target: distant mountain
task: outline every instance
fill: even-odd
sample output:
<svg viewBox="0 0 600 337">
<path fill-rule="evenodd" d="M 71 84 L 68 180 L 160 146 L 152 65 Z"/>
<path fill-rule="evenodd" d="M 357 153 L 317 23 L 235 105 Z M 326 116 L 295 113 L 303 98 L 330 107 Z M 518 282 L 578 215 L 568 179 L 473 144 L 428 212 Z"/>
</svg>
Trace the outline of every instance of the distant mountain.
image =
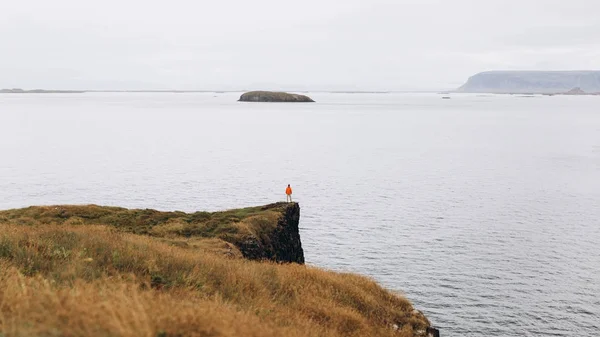
<svg viewBox="0 0 600 337">
<path fill-rule="evenodd" d="M 456 90 L 459 92 L 482 93 L 564 93 L 576 88 L 588 93 L 600 92 L 600 71 L 490 71 L 476 74 L 468 79 L 467 83 Z"/>
<path fill-rule="evenodd" d="M 584 95 L 587 93 L 580 88 L 578 87 L 576 88 L 574 88 L 565 93 L 565 95 Z"/>
<path fill-rule="evenodd" d="M 39 89 L 29 90 L 25 90 L 18 88 L 14 88 L 12 89 L 0 89 L 0 93 L 82 93 L 85 91 L 65 90 L 49 90 Z"/>
</svg>

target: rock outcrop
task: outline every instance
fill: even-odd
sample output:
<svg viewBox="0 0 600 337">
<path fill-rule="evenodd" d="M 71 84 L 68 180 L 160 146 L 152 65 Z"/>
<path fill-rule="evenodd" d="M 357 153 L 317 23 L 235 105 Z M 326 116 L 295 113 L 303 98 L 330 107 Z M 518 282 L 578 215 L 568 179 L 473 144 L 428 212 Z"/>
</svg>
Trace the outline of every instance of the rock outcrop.
<svg viewBox="0 0 600 337">
<path fill-rule="evenodd" d="M 315 102 L 310 97 L 303 95 L 286 93 L 284 92 L 257 91 L 256 91 L 253 91 L 242 94 L 239 101 L 246 102 Z"/>
<path fill-rule="evenodd" d="M 596 92 L 600 91 L 600 71 L 490 71 L 480 73 L 470 77 L 464 85 L 457 89 L 458 92 L 479 93 L 506 93 L 525 94 L 523 93 L 553 94 L 564 93 L 572 89 L 577 87 L 586 92 Z"/>
<path fill-rule="evenodd" d="M 274 209 L 282 213 L 276 225 L 273 229 L 267 232 L 263 235 L 252 235 L 240 241 L 236 244 L 245 258 L 256 260 L 271 260 L 279 262 L 292 262 L 304 264 L 304 254 L 300 239 L 299 230 L 300 208 L 298 203 L 278 203 L 269 205 L 263 207 L 264 211 L 272 210 Z"/>
</svg>

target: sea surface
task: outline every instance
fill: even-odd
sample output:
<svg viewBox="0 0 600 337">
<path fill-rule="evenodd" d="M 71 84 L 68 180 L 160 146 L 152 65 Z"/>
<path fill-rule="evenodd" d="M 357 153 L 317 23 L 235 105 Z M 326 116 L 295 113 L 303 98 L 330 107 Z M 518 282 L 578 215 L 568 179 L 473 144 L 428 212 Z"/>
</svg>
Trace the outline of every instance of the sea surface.
<svg viewBox="0 0 600 337">
<path fill-rule="evenodd" d="M 236 103 L 239 93 L 88 93 L 84 94 L 0 94 L 0 209 L 49 204 L 94 204 L 187 211 L 228 209 L 286 200 L 284 190 L 289 182 L 301 207 L 301 233 L 307 263 L 325 268 L 367 274 L 388 288 L 404 293 L 447 336 L 600 336 L 600 97 L 491 95 L 454 95 L 448 100 L 436 94 L 365 94 L 311 93 L 315 104 Z"/>
</svg>

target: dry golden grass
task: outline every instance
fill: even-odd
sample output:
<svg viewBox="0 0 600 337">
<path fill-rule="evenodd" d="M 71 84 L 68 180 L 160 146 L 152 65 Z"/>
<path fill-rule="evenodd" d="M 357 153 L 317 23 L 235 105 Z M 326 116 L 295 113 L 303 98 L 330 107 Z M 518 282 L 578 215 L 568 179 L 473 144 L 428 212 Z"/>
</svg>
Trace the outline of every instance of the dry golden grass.
<svg viewBox="0 0 600 337">
<path fill-rule="evenodd" d="M 0 223 L 20 225 L 104 225 L 111 226 L 121 231 L 136 234 L 143 234 L 163 238 L 162 242 L 170 242 L 181 247 L 190 246 L 214 252 L 219 252 L 228 256 L 242 256 L 239 247 L 243 245 L 250 239 L 259 243 L 260 249 L 271 252 L 275 250 L 270 238 L 290 203 L 278 203 L 264 206 L 244 208 L 212 213 L 206 212 L 185 213 L 181 212 L 165 212 L 149 209 L 130 209 L 92 205 L 73 205 L 33 206 L 25 208 L 0 211 Z"/>
<path fill-rule="evenodd" d="M 73 205 L 33 206 L 25 208 L 0 211 L 0 223 L 28 225 L 44 224 L 97 225 L 109 225 L 127 232 L 169 237 L 180 236 L 188 237 L 193 236 L 204 237 L 233 238 L 251 233 L 260 235 L 262 230 L 269 230 L 277 224 L 277 219 L 281 216 L 282 212 L 290 204 L 284 203 L 279 203 L 258 207 L 252 207 L 212 213 L 206 212 L 185 213 L 181 212 L 165 212 L 149 209 L 130 209 L 92 205 Z M 247 231 L 239 231 L 240 227 Z M 253 226 L 258 223 L 258 227 Z"/>
<path fill-rule="evenodd" d="M 194 246 L 194 240 L 186 241 L 179 247 L 161 238 L 124 233 L 109 226 L 93 225 L 20 225 L 15 223 L 0 225 L 0 335 L 7 336 L 312 336 L 420 336 L 429 324 L 426 318 L 415 312 L 407 300 L 384 289 L 368 278 L 350 274 L 335 273 L 301 265 L 250 261 L 214 253 L 214 248 L 206 248 L 207 242 Z M 224 242 L 215 239 L 211 244 L 223 248 Z M 393 329 L 394 323 L 401 329 Z"/>
</svg>

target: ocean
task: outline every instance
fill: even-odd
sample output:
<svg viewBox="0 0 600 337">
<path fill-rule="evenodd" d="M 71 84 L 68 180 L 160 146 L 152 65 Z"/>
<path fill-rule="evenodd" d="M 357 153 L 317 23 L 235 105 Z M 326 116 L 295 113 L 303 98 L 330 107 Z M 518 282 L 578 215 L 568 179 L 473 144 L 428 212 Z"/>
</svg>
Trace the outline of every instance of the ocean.
<svg viewBox="0 0 600 337">
<path fill-rule="evenodd" d="M 240 93 L 87 93 L 79 94 L 0 94 L 0 209 L 52 204 L 93 204 L 186 211 L 231 209 L 285 200 L 285 187 L 290 183 L 301 208 L 300 231 L 308 265 L 367 275 L 391 290 L 401 292 L 441 330 L 442 336 L 598 336 L 600 325 L 600 96 L 541 96 L 452 94 L 449 100 L 435 94 L 382 94 L 308 93 L 318 103 L 237 103 Z"/>
</svg>

